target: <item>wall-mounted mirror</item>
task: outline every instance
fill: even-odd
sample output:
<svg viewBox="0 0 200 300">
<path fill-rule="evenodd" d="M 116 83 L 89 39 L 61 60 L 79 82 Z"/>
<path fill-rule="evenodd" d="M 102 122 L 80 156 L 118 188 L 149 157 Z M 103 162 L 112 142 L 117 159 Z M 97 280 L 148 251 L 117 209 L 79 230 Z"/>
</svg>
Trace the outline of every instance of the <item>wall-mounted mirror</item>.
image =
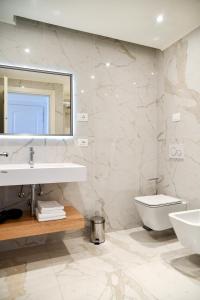
<svg viewBox="0 0 200 300">
<path fill-rule="evenodd" d="M 19 135 L 56 135 L 60 136 L 67 135 L 73 135 L 73 113 L 72 88 L 73 86 L 71 74 L 48 71 L 7 66 L 0 66 L 0 134 Z"/>
</svg>

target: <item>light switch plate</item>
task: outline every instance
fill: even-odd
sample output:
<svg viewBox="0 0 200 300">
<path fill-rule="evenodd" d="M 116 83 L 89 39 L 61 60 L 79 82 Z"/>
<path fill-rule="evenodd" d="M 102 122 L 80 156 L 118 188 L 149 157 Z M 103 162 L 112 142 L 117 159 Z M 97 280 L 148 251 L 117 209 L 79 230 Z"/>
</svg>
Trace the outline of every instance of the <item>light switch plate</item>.
<svg viewBox="0 0 200 300">
<path fill-rule="evenodd" d="M 182 144 L 170 144 L 169 147 L 169 158 L 172 159 L 178 159 L 183 160 L 184 158 L 184 145 Z"/>
<path fill-rule="evenodd" d="M 88 139 L 84 138 L 79 138 L 77 141 L 78 146 L 81 147 L 88 147 Z"/>
<path fill-rule="evenodd" d="M 77 121 L 86 122 L 88 121 L 88 114 L 86 113 L 77 113 Z"/>
<path fill-rule="evenodd" d="M 181 116 L 180 112 L 176 113 L 173 113 L 172 116 L 172 122 L 179 122 L 181 120 Z"/>
</svg>

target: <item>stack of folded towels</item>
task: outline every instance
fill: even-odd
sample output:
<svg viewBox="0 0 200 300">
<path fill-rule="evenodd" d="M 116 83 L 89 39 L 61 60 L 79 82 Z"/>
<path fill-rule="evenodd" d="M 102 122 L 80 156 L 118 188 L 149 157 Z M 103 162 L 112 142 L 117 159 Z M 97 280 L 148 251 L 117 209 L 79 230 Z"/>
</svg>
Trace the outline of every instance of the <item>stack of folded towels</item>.
<svg viewBox="0 0 200 300">
<path fill-rule="evenodd" d="M 36 211 L 37 220 L 39 221 L 43 221 L 58 220 L 66 218 L 66 214 L 64 210 L 64 206 L 59 203 L 60 202 L 54 201 L 38 201 L 38 203 Z"/>
</svg>

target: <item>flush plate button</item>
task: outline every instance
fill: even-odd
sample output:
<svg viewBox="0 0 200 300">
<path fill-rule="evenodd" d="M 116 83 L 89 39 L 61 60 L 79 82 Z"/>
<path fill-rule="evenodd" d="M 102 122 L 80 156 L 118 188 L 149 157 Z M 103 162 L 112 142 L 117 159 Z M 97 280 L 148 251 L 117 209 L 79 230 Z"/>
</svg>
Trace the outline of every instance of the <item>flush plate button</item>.
<svg viewBox="0 0 200 300">
<path fill-rule="evenodd" d="M 172 159 L 178 159 L 183 160 L 184 158 L 184 145 L 182 144 L 170 144 L 169 147 L 169 158 Z"/>
</svg>

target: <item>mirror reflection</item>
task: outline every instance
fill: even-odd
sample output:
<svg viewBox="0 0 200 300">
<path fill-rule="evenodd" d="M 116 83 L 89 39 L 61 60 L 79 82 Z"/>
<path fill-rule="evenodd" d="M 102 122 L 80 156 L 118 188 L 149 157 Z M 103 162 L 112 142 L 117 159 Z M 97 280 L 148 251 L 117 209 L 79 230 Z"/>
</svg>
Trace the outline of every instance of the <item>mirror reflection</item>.
<svg viewBox="0 0 200 300">
<path fill-rule="evenodd" d="M 0 133 L 16 135 L 20 134 L 37 135 L 72 135 L 72 76 L 71 74 L 37 70 L 10 67 L 6 66 L 0 66 Z"/>
</svg>

